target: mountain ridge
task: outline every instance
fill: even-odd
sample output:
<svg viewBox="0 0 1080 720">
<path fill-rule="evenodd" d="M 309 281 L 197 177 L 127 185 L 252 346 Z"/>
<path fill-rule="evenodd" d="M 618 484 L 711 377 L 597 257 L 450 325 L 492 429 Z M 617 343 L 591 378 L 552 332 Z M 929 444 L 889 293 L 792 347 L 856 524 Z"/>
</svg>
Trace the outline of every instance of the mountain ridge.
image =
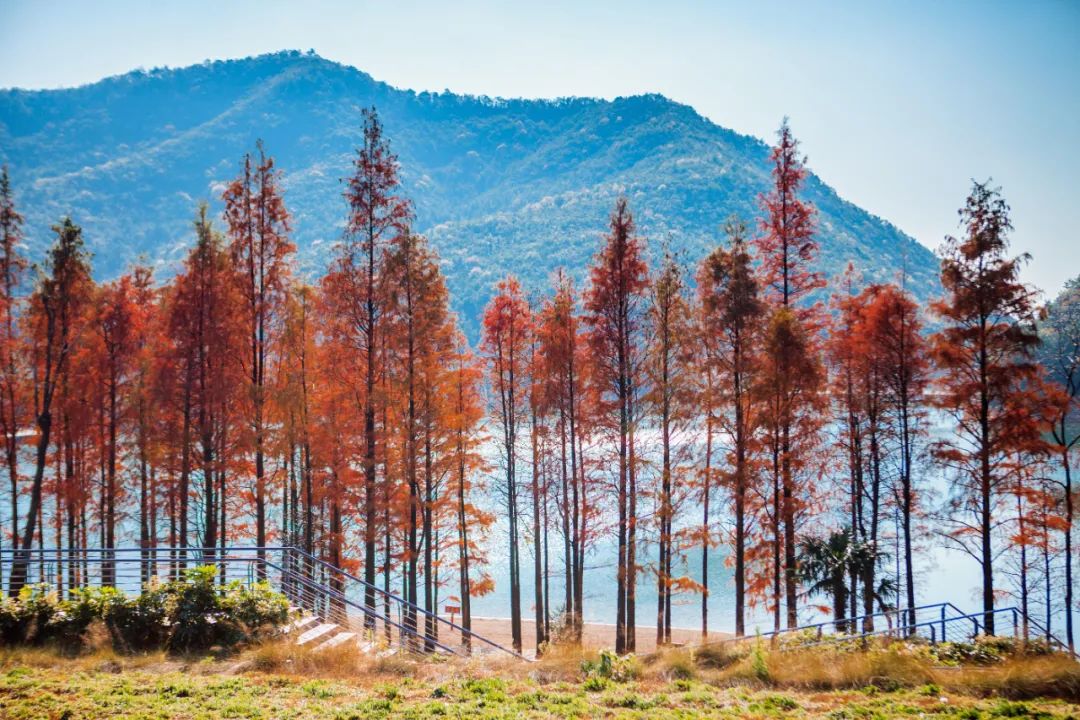
<svg viewBox="0 0 1080 720">
<path fill-rule="evenodd" d="M 606 229 L 607 214 L 618 195 L 624 193 L 654 251 L 664 242 L 693 263 L 721 239 L 718 228 L 734 212 L 753 222 L 769 177 L 767 143 L 715 124 L 689 106 L 652 93 L 605 99 L 569 97 L 536 100 L 400 90 L 358 69 L 305 53 L 288 51 L 241 59 L 209 61 L 188 67 L 138 70 L 72 89 L 0 91 L 0 160 L 10 165 L 18 206 L 26 217 L 31 257 L 37 259 L 48 242 L 48 225 L 68 213 L 83 226 L 100 274 L 108 278 L 141 253 L 168 275 L 192 240 L 190 223 L 197 200 L 208 199 L 220 211 L 220 190 L 238 172 L 240 158 L 260 136 L 284 173 L 284 185 L 304 274 L 317 275 L 327 264 L 327 248 L 341 236 L 345 214 L 340 178 L 347 176 L 361 131 L 360 109 L 375 104 L 399 161 L 404 188 L 415 204 L 417 230 L 426 233 L 441 254 L 456 308 L 467 318 L 478 313 L 499 276 L 514 271 L 532 291 L 545 287 L 548 273 L 561 264 L 580 280 Z M 809 174 L 804 194 L 817 206 L 822 270 L 834 276 L 852 259 L 870 282 L 887 280 L 904 264 L 914 293 L 924 300 L 937 291 L 937 262 L 932 253 L 890 223 L 847 202 L 814 174 Z"/>
</svg>

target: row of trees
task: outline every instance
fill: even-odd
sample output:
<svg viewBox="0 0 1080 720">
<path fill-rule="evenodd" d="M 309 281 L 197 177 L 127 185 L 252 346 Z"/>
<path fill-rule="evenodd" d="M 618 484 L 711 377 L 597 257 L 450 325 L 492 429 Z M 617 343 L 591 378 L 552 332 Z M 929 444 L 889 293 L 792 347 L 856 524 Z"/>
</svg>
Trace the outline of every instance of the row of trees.
<svg viewBox="0 0 1080 720">
<path fill-rule="evenodd" d="M 378 585 L 435 614 L 442 594 L 456 593 L 464 627 L 471 627 L 470 599 L 493 589 L 485 555 L 496 516 L 504 519 L 513 645 L 524 647 L 522 609 L 532 605 L 537 648 L 556 637 L 581 638 L 587 557 L 604 537 L 617 542 L 616 651 L 635 650 L 639 574 L 655 579 L 657 643 L 671 642 L 673 596 L 700 592 L 702 633 L 709 632 L 709 553 L 723 546 L 735 575 L 735 633 L 743 635 L 751 606 L 768 607 L 776 628 L 796 626 L 813 593 L 827 593 L 840 627 L 882 608 L 916 606 L 919 549 L 933 532 L 975 557 L 983 569 L 984 625 L 993 633 L 996 580 L 1007 574 L 1026 609 L 1040 580 L 1049 627 L 1057 565 L 1063 565 L 1064 608 L 1073 608 L 1071 540 L 1075 494 L 1071 481 L 1080 371 L 1080 290 L 1075 284 L 1044 309 L 1018 277 L 1023 260 L 1008 255 L 1009 210 L 995 188 L 977 183 L 960 215 L 965 234 L 942 247 L 943 297 L 924 313 L 903 283 L 865 284 L 854 267 L 828 285 L 816 266 L 815 211 L 800 194 L 807 170 L 788 125 L 781 126 L 757 228 L 736 217 L 725 224 L 726 238 L 692 270 L 666 249 L 652 270 L 627 201 L 620 198 L 582 290 L 560 269 L 547 293 L 527 293 L 513 276 L 500 281 L 484 314 L 476 352 L 459 328 L 435 251 L 411 229 L 412 206 L 401 190 L 396 162 L 374 111 L 364 112 L 364 138 L 346 186 L 347 228 L 318 284 L 297 278 L 281 174 L 259 143 L 225 192 L 223 234 L 202 205 L 194 222 L 196 242 L 178 275 L 162 284 L 142 265 L 111 282 L 95 284 L 79 228 L 68 218 L 56 227 L 53 248 L 32 279 L 20 254 L 22 225 L 5 172 L 1 188 L 0 413 L 12 504 L 5 538 L 15 550 L 37 545 L 114 547 L 126 532 L 144 546 L 198 547 L 208 558 L 235 539 L 296 545 L 364 578 L 373 610 Z M 934 502 L 928 468 L 945 468 L 951 493 Z M 7 588 L 16 592 L 27 576 L 26 558 L 14 564 Z M 930 434 L 930 416 L 950 416 L 946 433 Z M 530 555 L 533 597 L 521 595 Z M 683 569 L 696 555 L 700 573 Z M 428 614 L 424 633 L 439 632 Z"/>
</svg>

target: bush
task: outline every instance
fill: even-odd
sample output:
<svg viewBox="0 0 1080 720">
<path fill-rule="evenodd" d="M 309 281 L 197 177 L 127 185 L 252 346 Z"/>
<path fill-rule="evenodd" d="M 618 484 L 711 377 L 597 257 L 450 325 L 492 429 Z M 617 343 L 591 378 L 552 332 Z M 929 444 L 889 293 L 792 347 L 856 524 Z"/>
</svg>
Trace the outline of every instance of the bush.
<svg viewBox="0 0 1080 720">
<path fill-rule="evenodd" d="M 102 616 L 115 648 L 121 651 L 130 652 L 151 650 L 164 646 L 169 635 L 170 623 L 168 603 L 169 597 L 165 587 L 158 585 L 156 581 L 145 587 L 141 595 L 130 599 L 116 590 L 102 600 Z"/>
<path fill-rule="evenodd" d="M 147 585 L 139 596 L 130 598 L 114 588 L 73 590 L 62 602 L 46 585 L 27 586 L 22 589 L 17 599 L 0 598 L 0 641 L 7 645 L 57 643 L 68 648 L 80 648 L 86 632 L 94 621 L 103 621 L 115 648 L 127 652 L 151 650 L 164 647 L 172 651 L 200 651 L 215 647 L 229 648 L 245 640 L 258 638 L 287 621 L 289 604 L 286 599 L 263 582 L 247 587 L 236 581 L 223 588 L 216 584 L 216 569 L 213 565 L 187 569 L 182 579 L 160 584 L 155 581 Z"/>
<path fill-rule="evenodd" d="M 59 602 L 47 628 L 47 638 L 56 641 L 68 649 L 76 649 L 81 648 L 87 631 L 92 623 L 103 618 L 104 606 L 117 597 L 124 598 L 116 588 L 98 588 L 77 588 L 72 591 L 67 599 Z"/>
<path fill-rule="evenodd" d="M 762 643 L 759 641 L 755 643 L 750 656 L 750 660 L 751 670 L 755 678 L 762 682 L 768 682 L 770 678 L 770 673 L 766 656 Z"/>
<path fill-rule="evenodd" d="M 27 625 L 27 637 L 30 642 L 36 644 L 41 644 L 49 639 L 49 624 L 58 611 L 58 604 L 56 595 L 50 591 L 47 585 L 25 585 L 19 592 L 18 602 L 22 607 L 22 616 Z"/>
<path fill-rule="evenodd" d="M 224 600 L 224 607 L 229 616 L 239 623 L 249 637 L 254 638 L 262 637 L 288 622 L 289 602 L 285 597 L 272 589 L 268 582 L 261 581 L 247 587 L 235 580 L 228 586 Z"/>
<path fill-rule="evenodd" d="M 7 645 L 16 645 L 26 642 L 29 629 L 29 622 L 25 614 L 24 606 L 18 600 L 0 597 L 0 643 Z"/>
<path fill-rule="evenodd" d="M 695 650 L 694 657 L 697 664 L 704 668 L 721 669 L 729 667 L 746 655 L 746 648 L 730 642 L 716 642 L 702 645 Z"/>
<path fill-rule="evenodd" d="M 618 682 L 624 682 L 637 678 L 640 674 L 640 670 L 633 655 L 621 657 L 609 650 L 602 650 L 598 661 L 584 660 L 581 665 L 582 671 L 586 678 L 597 677 Z"/>
<path fill-rule="evenodd" d="M 215 646 L 231 646 L 242 640 L 243 632 L 237 620 L 228 613 L 223 596 L 215 585 L 216 567 L 209 565 L 186 570 L 183 581 L 175 581 L 166 585 L 166 591 L 171 595 L 169 599 L 172 631 L 167 644 L 168 650 L 181 652 L 205 650 Z"/>
</svg>

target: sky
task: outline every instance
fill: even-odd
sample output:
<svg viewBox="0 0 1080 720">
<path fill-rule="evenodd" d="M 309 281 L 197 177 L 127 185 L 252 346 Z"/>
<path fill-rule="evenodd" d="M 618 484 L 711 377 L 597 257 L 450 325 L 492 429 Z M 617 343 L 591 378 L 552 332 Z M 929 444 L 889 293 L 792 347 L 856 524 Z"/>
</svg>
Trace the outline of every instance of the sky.
<svg viewBox="0 0 1080 720">
<path fill-rule="evenodd" d="M 329 59 L 352 65 L 396 87 L 508 97 L 617 96 L 656 91 L 688 105 L 720 125 L 771 141 L 783 116 L 788 116 L 813 169 L 845 198 L 892 222 L 933 250 L 958 229 L 958 213 L 973 180 L 994 179 L 1013 209 L 1013 249 L 1033 255 L 1024 277 L 1053 296 L 1080 267 L 1080 29 L 1080 0 L 901 2 L 693 2 L 689 0 L 598 2 L 392 2 L 156 1 L 39 2 L 0 0 L 0 87 L 47 88 L 76 86 L 137 68 L 171 67 L 287 49 L 312 50 Z"/>
</svg>

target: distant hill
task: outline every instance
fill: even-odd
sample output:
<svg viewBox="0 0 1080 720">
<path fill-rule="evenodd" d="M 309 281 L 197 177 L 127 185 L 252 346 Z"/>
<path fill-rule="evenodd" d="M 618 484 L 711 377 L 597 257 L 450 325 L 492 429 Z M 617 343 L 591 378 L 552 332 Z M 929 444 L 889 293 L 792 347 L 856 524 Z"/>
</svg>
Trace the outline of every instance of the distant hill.
<svg viewBox="0 0 1080 720">
<path fill-rule="evenodd" d="M 769 179 L 768 148 L 764 142 L 715 125 L 690 108 L 656 94 L 615 99 L 510 100 L 399 90 L 360 71 L 310 54 L 285 52 L 239 60 L 211 62 L 185 68 L 137 71 L 78 88 L 42 91 L 0 90 L 0 160 L 9 164 L 34 260 L 50 240 L 49 225 L 69 212 L 84 228 L 99 277 L 111 277 L 141 254 L 170 274 L 192 240 L 191 222 L 197 201 L 208 198 L 219 209 L 222 186 L 237 173 L 240 156 L 261 137 L 285 174 L 286 196 L 305 273 L 321 273 L 331 244 L 341 237 L 345 206 L 340 192 L 362 132 L 360 109 L 376 105 L 401 164 L 405 188 L 416 204 L 417 228 L 428 235 L 442 256 L 455 304 L 471 329 L 496 280 L 509 271 L 519 275 L 528 288 L 543 289 L 553 268 L 564 265 L 580 278 L 598 245 L 615 198 L 624 192 L 654 253 L 664 243 L 694 262 L 719 240 L 721 223 L 734 212 L 752 222 Z M 906 266 L 910 288 L 923 300 L 937 291 L 937 261 L 930 251 L 890 224 L 845 201 L 816 176 L 810 176 L 805 194 L 817 207 L 821 270 L 833 276 L 852 259 L 868 280 L 888 280 Z"/>
</svg>

